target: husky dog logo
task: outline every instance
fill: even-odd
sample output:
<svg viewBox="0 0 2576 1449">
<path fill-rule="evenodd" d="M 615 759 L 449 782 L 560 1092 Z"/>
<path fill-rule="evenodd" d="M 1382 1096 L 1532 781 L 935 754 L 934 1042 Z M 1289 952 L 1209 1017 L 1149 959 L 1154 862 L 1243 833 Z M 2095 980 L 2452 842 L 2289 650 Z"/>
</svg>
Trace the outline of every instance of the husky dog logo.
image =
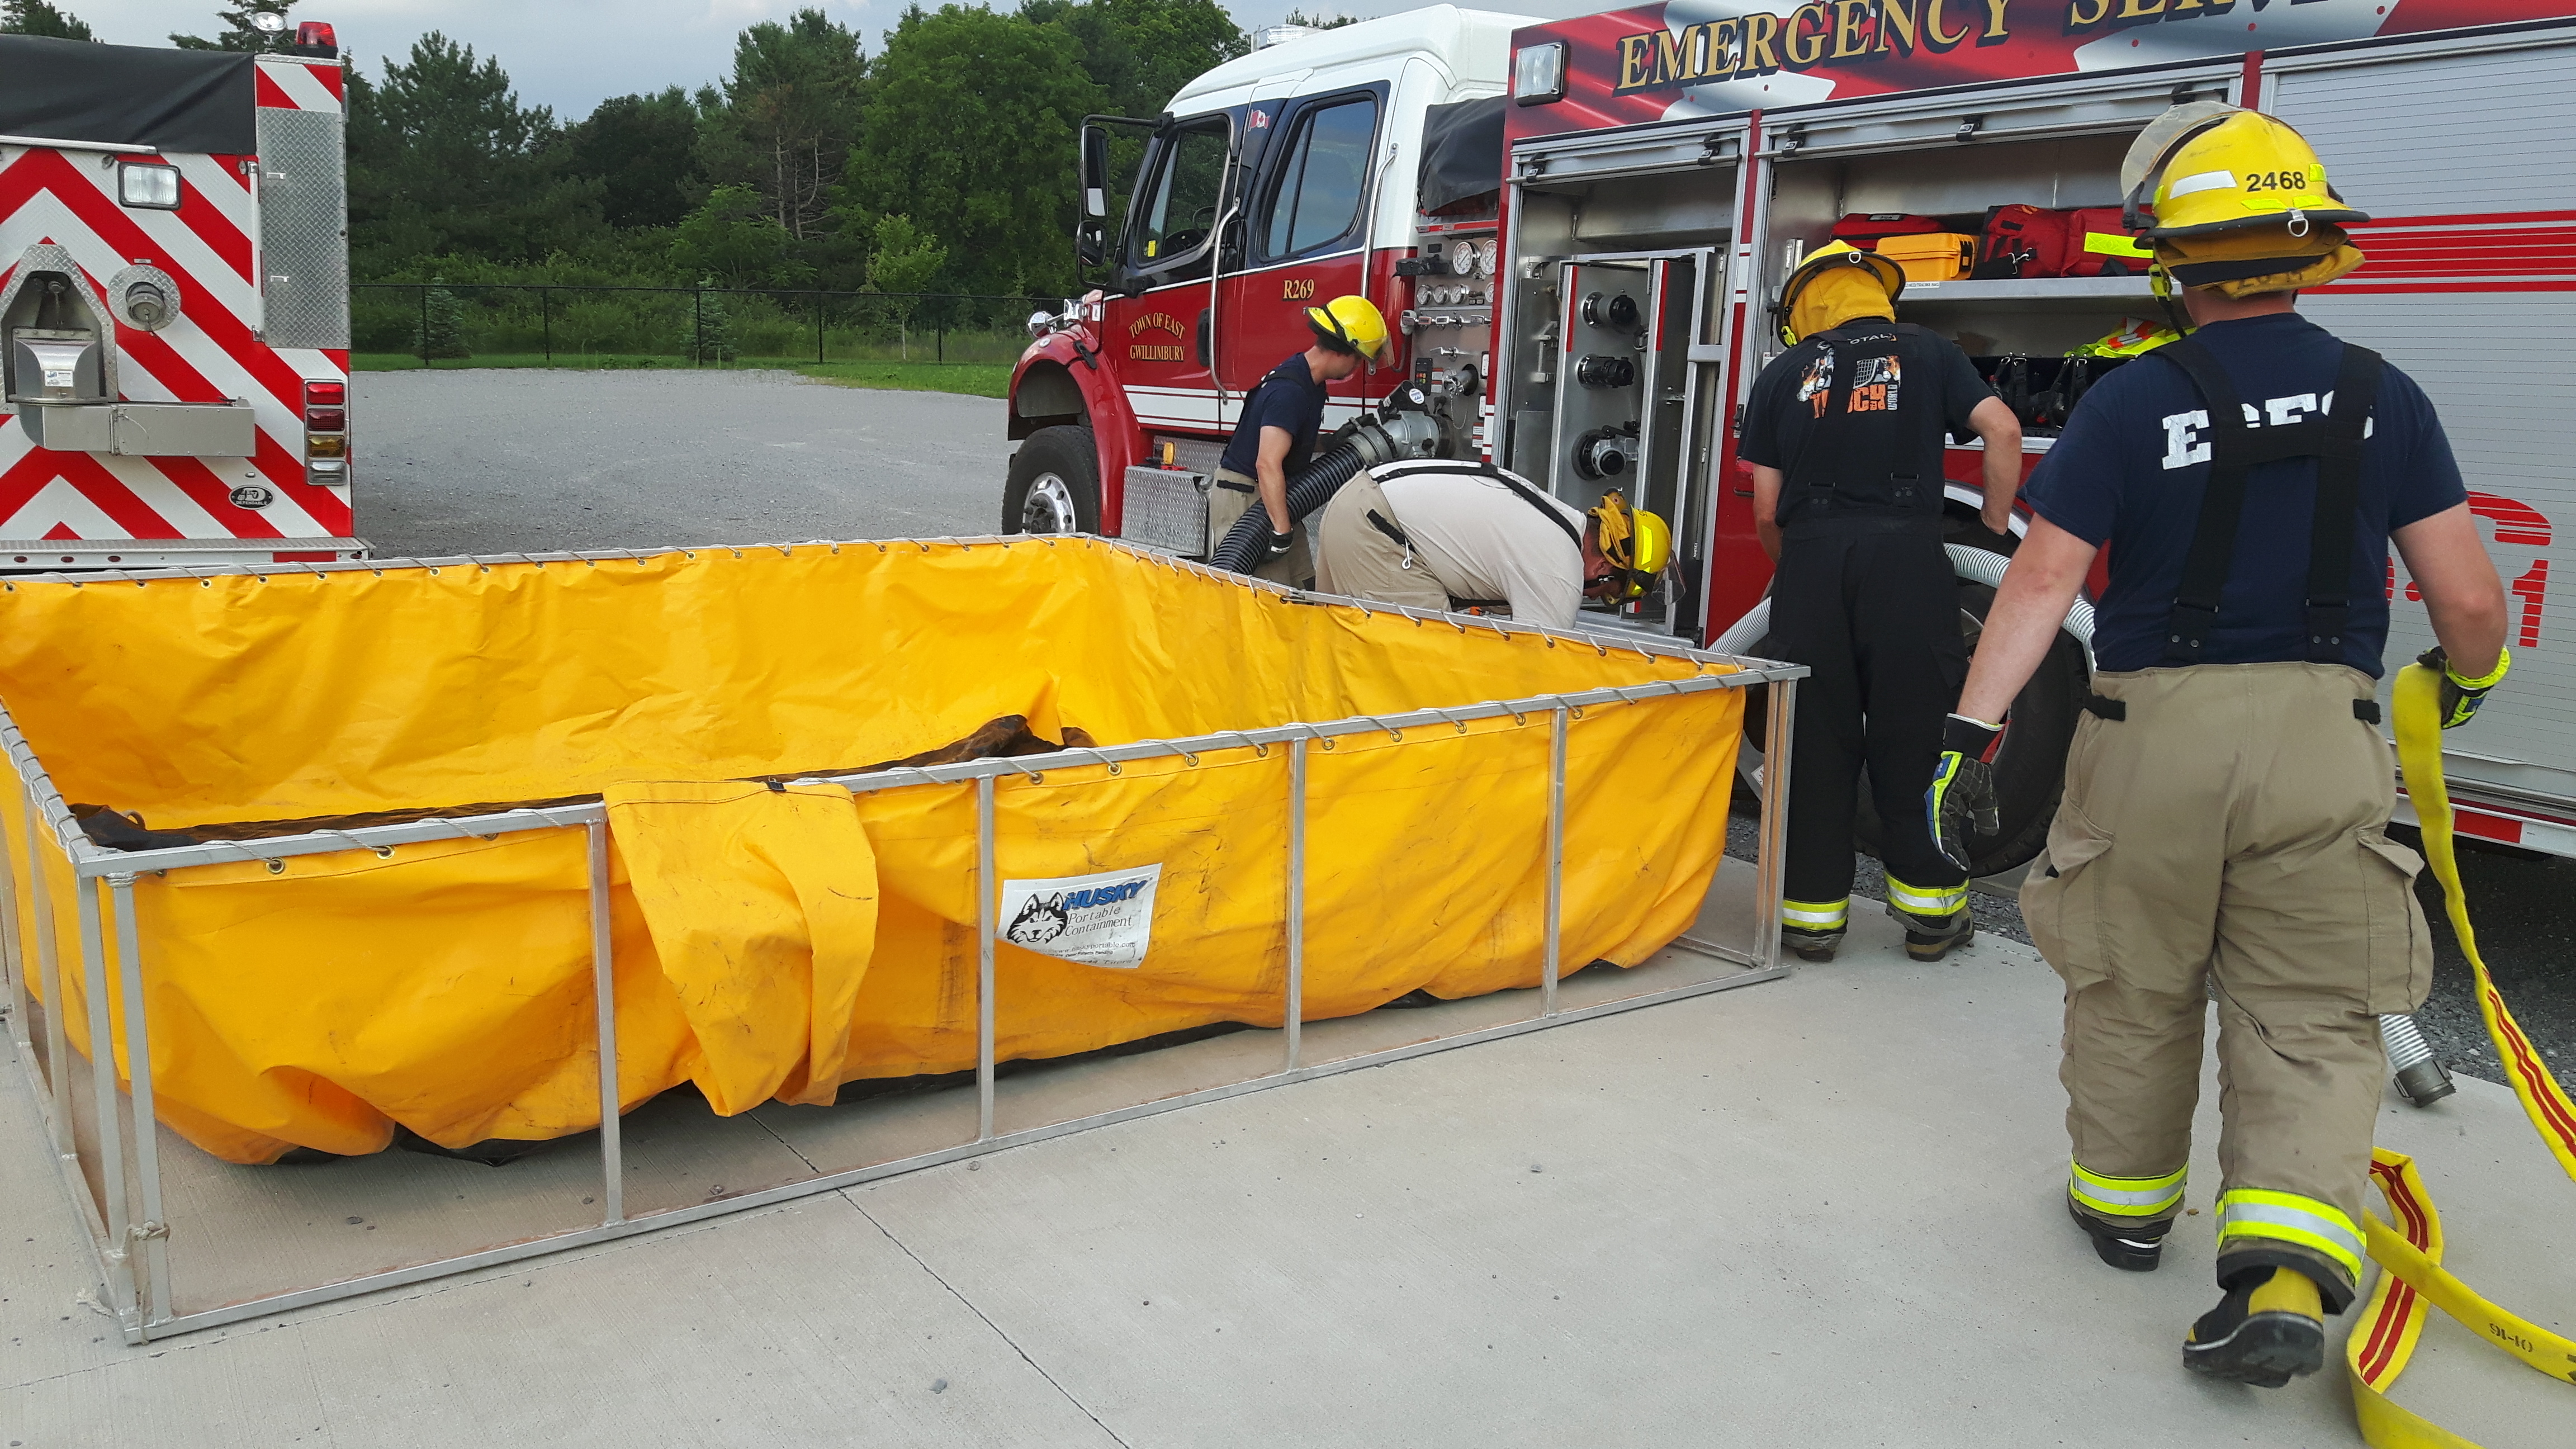
<svg viewBox="0 0 2576 1449">
<path fill-rule="evenodd" d="M 1030 897 L 1005 930 L 1005 939 L 1022 946 L 1037 947 L 1059 940 L 1070 928 L 1070 917 L 1062 902 L 1061 892 L 1051 895 Z"/>
</svg>

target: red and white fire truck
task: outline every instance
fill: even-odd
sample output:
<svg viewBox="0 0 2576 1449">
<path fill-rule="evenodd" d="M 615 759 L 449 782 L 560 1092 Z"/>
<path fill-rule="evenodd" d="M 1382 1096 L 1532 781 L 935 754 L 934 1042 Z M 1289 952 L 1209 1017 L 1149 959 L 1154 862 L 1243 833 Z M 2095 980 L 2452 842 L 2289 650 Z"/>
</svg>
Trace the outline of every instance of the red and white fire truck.
<svg viewBox="0 0 2576 1449">
<path fill-rule="evenodd" d="M 1403 383 L 1423 385 L 1443 456 L 1488 457 L 1587 507 L 1610 485 L 1674 520 L 1678 562 L 1656 595 L 1587 620 L 1760 652 L 1769 577 L 1734 436 L 1753 377 L 1782 346 L 1766 312 L 1788 270 L 1848 216 L 1920 215 L 1972 232 L 1994 207 L 2118 208 L 2121 156 L 2148 120 L 2185 98 L 2259 106 L 2292 121 L 2317 145 L 2342 193 L 2377 219 L 2355 231 L 2370 263 L 2302 302 L 2308 316 L 2407 369 L 2438 403 L 2515 605 L 2516 676 L 2446 760 L 2465 835 L 2576 856 L 2576 654 L 2566 646 L 2568 569 L 2552 575 L 2557 529 L 2576 526 L 2576 466 L 2553 436 L 2568 410 L 2575 351 L 2576 7 L 2559 0 L 1678 0 L 1558 22 L 1437 7 L 1267 45 L 1192 82 L 1153 123 L 1098 121 L 1084 131 L 1078 251 L 1100 289 L 1033 324 L 1010 394 L 1006 530 L 1103 532 L 1205 556 L 1207 478 L 1248 387 L 1304 342 L 1304 302 L 1355 291 L 1401 321 L 1400 360 L 1333 389 L 1332 428 Z M 1994 363 L 2053 367 L 2072 350 L 2164 315 L 2140 264 L 1910 283 L 1898 311 Z M 2006 827 L 1980 870 L 2016 865 L 2042 842 L 2089 665 L 2090 608 L 2079 605 L 2048 664 L 2022 698 L 2000 768 Z M 1951 552 L 1971 637 L 2014 540 L 1976 524 L 1974 446 L 1951 450 Z M 2410 582 L 2392 569 L 2393 658 L 2430 643 Z M 1141 168 L 1130 180 L 1109 165 L 1121 125 L 1143 132 Z M 2053 429 L 2030 427 L 2033 465 Z"/>
<path fill-rule="evenodd" d="M 348 420 L 349 307 L 341 64 L 329 25 L 304 23 L 287 53 L 261 54 L 127 47 L 0 34 L 0 530 L 0 571 L 335 560 L 364 553 L 353 526 Z"/>
</svg>

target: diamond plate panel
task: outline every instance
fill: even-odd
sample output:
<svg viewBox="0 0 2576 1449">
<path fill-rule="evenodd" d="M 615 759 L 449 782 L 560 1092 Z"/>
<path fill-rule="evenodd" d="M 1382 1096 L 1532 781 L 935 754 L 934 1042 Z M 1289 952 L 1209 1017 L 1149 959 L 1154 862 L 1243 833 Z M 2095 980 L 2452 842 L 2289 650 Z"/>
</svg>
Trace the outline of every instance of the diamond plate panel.
<svg viewBox="0 0 2576 1449">
<path fill-rule="evenodd" d="M 263 340 L 272 347 L 346 348 L 350 330 L 343 119 L 340 114 L 263 107 L 258 111 L 260 227 L 264 306 Z"/>
<path fill-rule="evenodd" d="M 1211 485 L 1206 475 L 1182 470 L 1133 465 L 1126 470 L 1122 536 L 1131 541 L 1193 557 L 1204 557 L 1210 550 L 1208 492 Z"/>
</svg>

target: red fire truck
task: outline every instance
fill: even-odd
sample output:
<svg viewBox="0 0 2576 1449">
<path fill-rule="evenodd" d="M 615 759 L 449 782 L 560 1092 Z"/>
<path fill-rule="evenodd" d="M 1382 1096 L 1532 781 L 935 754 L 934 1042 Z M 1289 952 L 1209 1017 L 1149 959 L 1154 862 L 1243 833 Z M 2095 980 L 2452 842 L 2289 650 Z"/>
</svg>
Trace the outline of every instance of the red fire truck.
<svg viewBox="0 0 2576 1449">
<path fill-rule="evenodd" d="M 1583 507 L 1612 485 L 1675 521 L 1678 561 L 1656 595 L 1589 620 L 1759 653 L 1769 576 L 1734 435 L 1753 377 L 1782 346 L 1766 312 L 1788 270 L 1850 215 L 1931 216 L 1971 234 L 1994 207 L 2117 208 L 2119 161 L 2139 128 L 2176 101 L 2200 97 L 2265 108 L 2301 127 L 2372 223 L 2356 229 L 2369 265 L 2304 299 L 2310 317 L 2404 366 L 2439 404 L 2516 605 L 2516 676 L 2448 767 L 2467 835 L 2576 856 L 2576 665 L 2561 643 L 2567 569 L 2551 578 L 2556 529 L 2576 524 L 2576 480 L 2553 436 L 2576 319 L 2576 210 L 2576 55 L 2576 7 L 2559 0 L 1836 0 L 1678 0 L 1555 23 L 1439 7 L 1274 43 L 1191 82 L 1153 123 L 1097 121 L 1084 131 L 1078 251 L 1099 289 L 1040 318 L 1013 380 L 1005 529 L 1103 532 L 1205 556 L 1207 479 L 1246 388 L 1304 342 L 1302 303 L 1357 291 L 1399 320 L 1405 348 L 1395 365 L 1335 387 L 1327 427 L 1348 423 L 1401 383 L 1421 383 L 1440 431 L 1429 452 L 1499 461 Z M 1899 316 L 1950 336 L 2004 374 L 2042 376 L 2086 344 L 2163 318 L 2140 263 L 2060 275 L 1940 278 L 1908 285 Z M 2006 828 L 1980 870 L 2015 866 L 2041 844 L 2088 670 L 2090 609 L 2079 604 L 2048 664 L 2021 699 L 2000 771 Z M 1974 446 L 1952 449 L 1950 546 L 1970 641 L 2014 540 L 1977 524 Z M 2410 582 L 2392 569 L 2393 657 L 2430 643 Z M 1110 163 L 1142 135 L 1133 179 Z M 2034 424 L 2025 447 L 2034 465 L 2053 429 Z"/>
<path fill-rule="evenodd" d="M 304 23 L 286 53 L 257 54 L 116 46 L 0 35 L 0 531 L 0 571 L 336 560 L 364 553 L 354 534 L 347 421 L 349 319 L 341 65 L 330 25 Z"/>
</svg>

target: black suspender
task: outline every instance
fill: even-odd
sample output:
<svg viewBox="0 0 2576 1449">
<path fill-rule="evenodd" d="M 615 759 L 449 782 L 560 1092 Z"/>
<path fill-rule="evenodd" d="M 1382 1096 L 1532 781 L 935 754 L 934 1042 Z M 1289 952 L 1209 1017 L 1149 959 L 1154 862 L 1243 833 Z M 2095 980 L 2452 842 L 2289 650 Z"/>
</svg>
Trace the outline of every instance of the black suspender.
<svg viewBox="0 0 2576 1449">
<path fill-rule="evenodd" d="M 1472 462 L 1461 460 L 1426 459 L 1381 466 L 1371 475 L 1382 481 L 1415 472 L 1464 473 L 1494 479 L 1531 506 L 1566 534 L 1580 551 L 1582 544 L 1582 534 L 1576 525 L 1525 481 L 1489 462 Z M 1399 539 L 1409 547 L 1409 540 Z"/>
<path fill-rule="evenodd" d="M 2319 459 L 2305 610 L 2309 662 L 2343 663 L 2365 427 L 2378 387 L 2383 358 L 2366 348 L 2344 343 L 2328 414 L 2289 424 L 2251 425 L 2233 385 L 2215 357 L 2196 338 L 2184 338 L 2147 354 L 2166 359 L 2186 373 L 2209 414 L 2210 474 L 2168 625 L 2164 666 L 2197 665 L 2217 620 L 2252 469 L 2259 464 L 2303 457 Z"/>
</svg>

